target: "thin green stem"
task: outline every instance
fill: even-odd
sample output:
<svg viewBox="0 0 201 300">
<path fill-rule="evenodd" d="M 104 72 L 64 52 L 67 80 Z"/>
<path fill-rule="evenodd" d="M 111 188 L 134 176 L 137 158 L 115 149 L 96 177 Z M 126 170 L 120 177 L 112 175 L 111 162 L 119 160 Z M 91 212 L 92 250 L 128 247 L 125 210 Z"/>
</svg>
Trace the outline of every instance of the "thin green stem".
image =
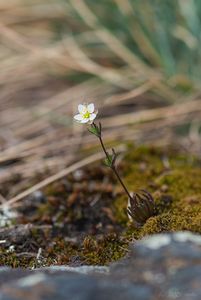
<svg viewBox="0 0 201 300">
<path fill-rule="evenodd" d="M 115 165 L 112 165 L 111 168 L 115 174 L 120 183 L 125 191 L 129 198 L 132 199 L 132 198 L 129 192 L 121 178 L 119 174 L 118 173 L 117 169 L 116 169 Z M 102 139 L 101 134 L 99 137 L 100 143 L 105 154 L 107 159 L 110 159 L 109 155 L 106 149 Z"/>
<path fill-rule="evenodd" d="M 116 176 L 123 188 L 130 199 L 132 199 L 132 197 L 129 192 L 121 178 L 118 173 L 115 166 L 113 166 L 112 169 Z"/>
<path fill-rule="evenodd" d="M 103 150 L 106 156 L 106 158 L 109 158 L 109 155 L 106 149 L 101 136 L 100 135 L 99 139 Z"/>
</svg>

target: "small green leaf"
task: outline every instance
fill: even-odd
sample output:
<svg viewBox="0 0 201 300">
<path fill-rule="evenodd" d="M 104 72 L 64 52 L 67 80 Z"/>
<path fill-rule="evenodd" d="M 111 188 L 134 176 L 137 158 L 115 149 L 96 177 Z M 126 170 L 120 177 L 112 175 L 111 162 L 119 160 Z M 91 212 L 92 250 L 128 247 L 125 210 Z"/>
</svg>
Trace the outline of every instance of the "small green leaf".
<svg viewBox="0 0 201 300">
<path fill-rule="evenodd" d="M 92 127 L 88 129 L 89 132 L 97 136 L 99 136 L 99 132 L 97 128 L 93 127 Z"/>
<path fill-rule="evenodd" d="M 113 156 L 112 155 L 108 155 L 108 156 L 105 160 L 105 165 L 109 167 L 112 167 L 113 163 Z"/>
</svg>

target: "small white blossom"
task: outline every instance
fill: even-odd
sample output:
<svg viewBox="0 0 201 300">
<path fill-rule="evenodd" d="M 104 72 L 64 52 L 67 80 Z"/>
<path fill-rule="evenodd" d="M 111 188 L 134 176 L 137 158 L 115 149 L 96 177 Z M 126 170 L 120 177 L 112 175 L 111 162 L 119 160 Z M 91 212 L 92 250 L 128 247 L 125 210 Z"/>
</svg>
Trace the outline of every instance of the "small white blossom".
<svg viewBox="0 0 201 300">
<path fill-rule="evenodd" d="M 7 251 L 5 252 L 10 253 L 11 253 L 15 251 L 15 246 L 14 245 L 10 245 Z"/>
<path fill-rule="evenodd" d="M 89 103 L 91 104 L 79 104 L 78 106 L 78 110 L 79 114 L 75 115 L 74 118 L 78 123 L 85 123 L 92 124 L 97 115 L 98 111 L 95 111 L 95 108 L 93 103 Z"/>
</svg>

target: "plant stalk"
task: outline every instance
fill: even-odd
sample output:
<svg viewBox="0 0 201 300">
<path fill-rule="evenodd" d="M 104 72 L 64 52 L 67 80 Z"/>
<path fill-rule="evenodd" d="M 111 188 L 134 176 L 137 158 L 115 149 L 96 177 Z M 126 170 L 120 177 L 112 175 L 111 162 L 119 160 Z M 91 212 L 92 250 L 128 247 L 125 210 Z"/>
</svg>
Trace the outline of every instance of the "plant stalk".
<svg viewBox="0 0 201 300">
<path fill-rule="evenodd" d="M 119 174 L 118 173 L 117 169 L 116 169 L 115 165 L 112 165 L 111 168 L 115 174 L 120 183 L 125 191 L 129 198 L 129 199 L 133 199 L 132 198 L 129 192 L 121 178 Z M 107 159 L 109 159 L 110 158 L 108 153 L 103 142 L 101 135 L 98 137 L 100 141 L 100 143 L 105 154 Z"/>
</svg>

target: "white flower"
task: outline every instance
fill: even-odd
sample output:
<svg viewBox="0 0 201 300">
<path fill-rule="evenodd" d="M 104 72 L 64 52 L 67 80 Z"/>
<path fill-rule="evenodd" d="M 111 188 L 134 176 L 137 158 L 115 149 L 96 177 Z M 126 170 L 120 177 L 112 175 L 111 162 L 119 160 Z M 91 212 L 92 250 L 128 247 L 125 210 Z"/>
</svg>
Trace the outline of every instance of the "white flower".
<svg viewBox="0 0 201 300">
<path fill-rule="evenodd" d="M 98 111 L 95 111 L 95 108 L 93 103 L 89 103 L 91 104 L 79 104 L 78 107 L 79 114 L 75 115 L 74 118 L 78 123 L 86 123 L 90 124 L 94 122 L 92 121 L 96 118 Z"/>
<path fill-rule="evenodd" d="M 15 251 L 15 246 L 14 245 L 10 245 L 6 252 L 9 253 L 11 253 Z"/>
</svg>

